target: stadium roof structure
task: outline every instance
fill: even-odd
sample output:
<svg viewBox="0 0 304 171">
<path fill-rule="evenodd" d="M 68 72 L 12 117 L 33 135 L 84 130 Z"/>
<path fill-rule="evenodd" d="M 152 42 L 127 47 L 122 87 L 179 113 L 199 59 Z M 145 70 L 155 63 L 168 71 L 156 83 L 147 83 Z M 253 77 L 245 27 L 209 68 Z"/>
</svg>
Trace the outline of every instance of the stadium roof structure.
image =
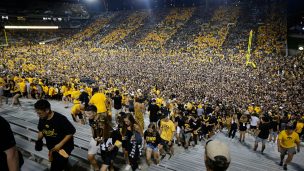
<svg viewBox="0 0 304 171">
<path fill-rule="evenodd" d="M 55 0 L 51 1 L 45 0 L 23 0 L 25 1 L 17 0 L 1 0 L 0 3 L 0 15 L 3 16 L 12 16 L 10 17 L 20 16 L 29 18 L 54 17 L 69 17 L 73 19 L 88 19 L 89 15 L 89 14 L 84 4 L 78 3 L 74 0 L 74 1 L 70 0 L 70 1 Z"/>
<path fill-rule="evenodd" d="M 298 52 L 298 50 L 303 51 L 304 49 L 304 1 L 302 0 L 289 0 L 288 3 L 288 14 L 287 18 L 288 30 L 288 44 L 289 54 L 292 55 Z"/>
</svg>

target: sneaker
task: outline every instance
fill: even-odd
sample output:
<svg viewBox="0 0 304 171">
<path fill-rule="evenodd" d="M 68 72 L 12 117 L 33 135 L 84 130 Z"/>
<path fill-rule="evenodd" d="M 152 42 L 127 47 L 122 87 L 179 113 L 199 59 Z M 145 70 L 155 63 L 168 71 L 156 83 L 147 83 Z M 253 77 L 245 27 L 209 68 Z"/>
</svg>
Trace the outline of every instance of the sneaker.
<svg viewBox="0 0 304 171">
<path fill-rule="evenodd" d="M 165 158 L 166 154 L 162 154 L 161 156 L 161 160 L 163 160 Z"/>
<path fill-rule="evenodd" d="M 288 165 L 284 164 L 283 169 L 286 170 L 287 170 L 287 166 Z"/>
<path fill-rule="evenodd" d="M 125 168 L 125 170 L 130 170 L 131 167 L 128 163 Z"/>
<path fill-rule="evenodd" d="M 281 166 L 283 166 L 283 161 L 282 161 L 278 164 Z"/>
</svg>

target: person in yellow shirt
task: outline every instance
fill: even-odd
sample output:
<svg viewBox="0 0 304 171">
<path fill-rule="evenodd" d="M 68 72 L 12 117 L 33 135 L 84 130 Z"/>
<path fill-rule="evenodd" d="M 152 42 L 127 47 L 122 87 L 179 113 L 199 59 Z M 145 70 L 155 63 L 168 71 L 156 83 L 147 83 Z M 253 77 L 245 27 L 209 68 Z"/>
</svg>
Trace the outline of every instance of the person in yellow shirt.
<svg viewBox="0 0 304 171">
<path fill-rule="evenodd" d="M 303 133 L 304 123 L 304 119 L 301 119 L 297 121 L 295 132 L 299 134 L 299 137 L 302 137 Z"/>
<path fill-rule="evenodd" d="M 101 92 L 103 91 L 101 90 L 99 90 L 99 91 L 95 93 L 92 97 L 89 102 L 90 105 L 93 105 L 97 107 L 97 113 L 99 114 L 106 113 L 107 111 L 107 99 L 105 94 Z"/>
<path fill-rule="evenodd" d="M 253 113 L 254 111 L 254 107 L 252 105 L 248 106 L 248 109 L 246 109 L 250 112 L 248 113 Z"/>
<path fill-rule="evenodd" d="M 297 145 L 297 152 L 300 152 L 300 141 L 299 136 L 294 130 L 294 128 L 292 124 L 288 123 L 286 126 L 286 129 L 280 132 L 277 142 L 278 150 L 281 154 L 280 156 L 281 158 L 280 164 L 278 165 L 283 166 L 284 171 L 285 170 L 287 170 L 287 164 L 288 164 L 292 161 L 293 157 L 296 153 L 295 145 L 296 147 Z M 285 159 L 284 166 L 283 163 L 284 158 L 287 153 L 288 156 L 286 160 Z"/>
<path fill-rule="evenodd" d="M 68 94 L 69 89 L 64 83 L 61 87 L 60 91 L 62 94 L 62 100 L 64 104 L 65 108 L 68 108 L 68 103 L 69 99 Z"/>
<path fill-rule="evenodd" d="M 42 86 L 44 95 L 46 96 L 44 97 L 48 97 L 49 92 L 48 94 L 49 91 L 49 88 L 46 84 L 45 86 Z"/>
<path fill-rule="evenodd" d="M 20 90 L 20 91 L 23 97 L 25 97 L 26 93 L 26 82 L 25 84 L 24 80 L 22 80 L 18 83 Z"/>
<path fill-rule="evenodd" d="M 159 97 L 157 98 L 156 99 L 156 103 L 160 108 L 161 106 L 162 105 L 164 101 L 163 98 Z"/>
<path fill-rule="evenodd" d="M 52 99 L 55 94 L 55 89 L 52 85 L 50 88 L 49 86 L 48 96 Z"/>
<path fill-rule="evenodd" d="M 71 114 L 74 121 L 75 122 L 80 123 L 84 125 L 85 123 L 83 115 L 84 109 L 84 105 L 83 105 L 79 103 L 75 103 L 72 107 L 71 110 Z M 78 120 L 77 118 L 78 116 Z"/>
<path fill-rule="evenodd" d="M 169 113 L 167 114 L 165 114 L 163 119 L 160 122 L 160 136 L 162 140 L 162 142 L 159 149 L 162 156 L 162 160 L 166 155 L 167 152 L 170 156 L 173 155 L 174 151 L 173 146 L 173 137 L 176 129 L 175 128 L 175 124 L 169 118 Z"/>
</svg>

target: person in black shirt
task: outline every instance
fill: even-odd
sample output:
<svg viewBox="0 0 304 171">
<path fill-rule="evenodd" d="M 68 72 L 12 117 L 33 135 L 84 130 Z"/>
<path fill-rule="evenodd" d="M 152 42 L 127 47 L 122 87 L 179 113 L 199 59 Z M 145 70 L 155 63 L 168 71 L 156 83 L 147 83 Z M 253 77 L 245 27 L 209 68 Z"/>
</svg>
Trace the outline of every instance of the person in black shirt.
<svg viewBox="0 0 304 171">
<path fill-rule="evenodd" d="M 19 165 L 19 158 L 18 151 L 16 147 L 16 143 L 14 138 L 13 133 L 8 122 L 2 117 L 0 115 L 0 133 L 2 137 L 4 137 L 0 142 L 0 165 L 1 171 L 18 171 L 20 170 Z"/>
<path fill-rule="evenodd" d="M 122 146 L 127 166 L 126 166 L 125 170 L 129 170 L 132 166 L 132 169 L 136 169 L 138 166 L 139 153 L 142 152 L 137 147 L 142 144 L 142 139 L 143 133 L 142 129 L 136 121 L 132 114 L 129 113 L 123 116 L 123 124 L 121 132 L 122 138 Z"/>
<path fill-rule="evenodd" d="M 286 111 L 283 116 L 280 120 L 280 131 L 285 130 L 285 128 L 288 122 L 289 122 L 288 114 Z"/>
<path fill-rule="evenodd" d="M 103 163 L 101 167 L 100 171 L 107 171 L 109 167 L 109 170 L 114 170 L 113 166 L 113 162 L 118 152 L 118 151 L 122 144 L 122 137 L 119 130 L 115 130 L 111 127 L 110 122 L 111 121 L 106 118 L 108 117 L 103 117 L 103 121 L 99 124 L 101 124 L 102 132 L 102 138 L 100 142 L 100 146 L 101 156 Z"/>
<path fill-rule="evenodd" d="M 278 135 L 279 127 L 279 116 L 275 115 L 274 117 L 273 115 L 271 122 L 270 121 L 271 129 L 271 130 L 269 138 L 269 142 L 273 141 L 274 144 Z"/>
<path fill-rule="evenodd" d="M 207 134 L 208 136 L 208 131 L 207 126 L 205 121 L 201 120 L 200 135 L 200 139 L 199 137 L 200 142 L 201 140 L 205 140 L 204 141 L 208 139 Z"/>
<path fill-rule="evenodd" d="M 190 125 L 192 124 L 193 120 L 192 121 L 191 117 L 185 117 L 184 120 L 185 121 L 183 127 L 182 126 L 184 140 L 185 142 L 184 148 L 187 149 L 188 149 L 189 144 L 190 146 L 190 141 L 191 135 L 193 131 L 193 130 Z"/>
<path fill-rule="evenodd" d="M 149 117 L 150 121 L 150 123 L 152 123 L 156 124 L 159 119 L 158 115 L 158 111 L 160 110 L 159 106 L 156 104 L 156 100 L 154 99 L 152 99 L 152 101 L 148 108 L 148 110 L 150 113 Z"/>
<path fill-rule="evenodd" d="M 81 93 L 79 97 L 79 101 L 82 102 L 80 103 L 85 105 L 85 109 L 88 105 L 89 101 L 89 94 L 85 91 L 83 90 L 85 89 L 81 89 L 80 91 Z"/>
<path fill-rule="evenodd" d="M 193 140 L 195 144 L 196 146 L 197 144 L 197 142 L 199 133 L 198 133 L 201 128 L 201 122 L 198 117 L 199 116 L 195 115 L 191 118 L 193 118 L 191 124 L 190 122 L 190 126 L 193 130 Z"/>
<path fill-rule="evenodd" d="M 232 117 L 231 121 L 230 125 L 231 123 L 231 125 L 228 136 L 230 138 L 231 136 L 232 140 L 234 138 L 238 127 L 238 123 L 237 116 L 236 115 L 232 115 L 234 116 L 230 116 Z"/>
<path fill-rule="evenodd" d="M 115 92 L 115 96 L 113 97 L 112 98 L 114 102 L 114 106 L 113 115 L 115 117 L 115 121 L 116 119 L 118 116 L 118 115 L 122 110 L 122 96 L 120 94 L 119 90 L 116 90 Z"/>
<path fill-rule="evenodd" d="M 256 151 L 258 147 L 258 143 L 261 142 L 262 142 L 262 148 L 261 153 L 263 154 L 264 149 L 265 151 L 265 147 L 266 141 L 269 135 L 271 127 L 270 128 L 269 120 L 268 118 L 263 116 L 261 120 L 261 125 L 260 123 L 259 128 L 256 134 L 257 134 L 256 141 L 255 139 L 254 151 Z"/>
<path fill-rule="evenodd" d="M 68 158 L 74 148 L 74 144 L 73 137 L 76 131 L 73 125 L 69 122 L 67 118 L 61 114 L 58 113 L 51 110 L 51 104 L 46 100 L 42 99 L 37 101 L 34 105 L 36 111 L 39 117 L 38 130 L 39 130 L 38 135 L 38 139 L 36 142 L 35 149 L 41 152 L 43 144 L 42 140 L 44 137 L 46 141 L 46 145 L 49 150 L 49 159 L 51 162 L 51 171 L 60 171 L 65 170 L 68 162 Z"/>
<path fill-rule="evenodd" d="M 244 113 L 239 119 L 238 125 L 240 133 L 239 141 L 242 142 L 244 142 L 245 138 L 245 134 L 247 129 L 247 124 L 248 122 L 247 117 Z"/>
<path fill-rule="evenodd" d="M 153 154 L 155 161 L 156 159 L 156 164 L 160 163 L 159 162 L 159 150 L 158 146 L 160 145 L 161 141 L 160 135 L 156 129 L 156 125 L 151 123 L 150 123 L 147 130 L 144 132 L 144 136 L 146 151 L 146 160 L 148 165 L 150 166 L 151 162 L 151 155 Z"/>
</svg>

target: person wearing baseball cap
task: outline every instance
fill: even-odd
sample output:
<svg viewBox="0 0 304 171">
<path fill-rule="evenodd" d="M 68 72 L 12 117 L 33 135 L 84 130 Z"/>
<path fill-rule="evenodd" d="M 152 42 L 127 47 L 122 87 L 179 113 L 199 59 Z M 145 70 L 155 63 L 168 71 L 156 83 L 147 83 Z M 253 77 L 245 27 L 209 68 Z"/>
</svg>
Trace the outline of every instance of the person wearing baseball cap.
<svg viewBox="0 0 304 171">
<path fill-rule="evenodd" d="M 280 156 L 281 158 L 279 165 L 284 167 L 282 168 L 285 170 L 287 170 L 287 166 L 292 160 L 295 153 L 296 155 L 296 151 L 295 146 L 297 146 L 297 152 L 300 152 L 300 142 L 299 135 L 294 131 L 294 127 L 292 123 L 288 123 L 286 126 L 286 129 L 280 132 L 277 142 L 278 150 L 281 154 Z M 288 156 L 283 165 L 283 161 L 286 154 L 288 155 Z"/>
<path fill-rule="evenodd" d="M 230 164 L 231 160 L 229 147 L 224 143 L 217 140 L 209 140 L 206 142 L 205 149 L 205 160 L 206 170 L 209 171 L 226 171 L 228 168 Z"/>
</svg>

